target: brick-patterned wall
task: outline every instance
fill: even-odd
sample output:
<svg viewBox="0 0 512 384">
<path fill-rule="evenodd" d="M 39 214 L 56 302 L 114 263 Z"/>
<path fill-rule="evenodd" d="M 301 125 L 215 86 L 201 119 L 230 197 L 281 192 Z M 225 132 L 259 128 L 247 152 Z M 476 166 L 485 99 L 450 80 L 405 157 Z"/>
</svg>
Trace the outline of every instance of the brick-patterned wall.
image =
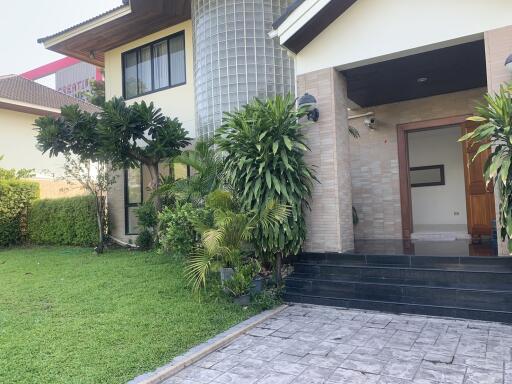
<svg viewBox="0 0 512 384">
<path fill-rule="evenodd" d="M 353 228 L 351 216 L 352 197 L 351 192 L 349 140 L 348 135 L 346 86 L 342 75 L 333 69 L 326 69 L 299 76 L 297 80 L 298 95 L 302 95 L 307 92 L 315 96 L 320 113 L 319 121 L 308 126 L 305 133 L 311 151 L 307 156 L 308 163 L 316 167 L 316 175 L 321 183 L 315 184 L 311 203 L 311 210 L 306 217 L 308 229 L 307 241 L 304 247 L 306 251 L 332 251 L 339 252 L 353 248 Z"/>
<path fill-rule="evenodd" d="M 370 130 L 364 125 L 363 118 L 350 120 L 350 124 L 358 129 L 361 135 L 360 139 L 351 139 L 350 145 L 352 184 L 352 198 L 359 215 L 359 222 L 354 229 L 356 239 L 400 239 L 402 235 L 397 142 L 397 124 L 412 122 L 472 113 L 477 102 L 482 101 L 482 95 L 486 92 L 484 88 L 471 90 L 379 106 L 367 109 L 354 110 L 351 114 L 360 114 L 371 111 L 375 112 L 377 123 L 376 130 Z"/>
<path fill-rule="evenodd" d="M 508 82 L 512 82 L 512 75 L 507 70 L 504 65 L 506 59 L 512 52 L 512 26 L 501 28 L 486 32 L 484 35 L 486 54 L 487 79 L 489 91 L 497 91 L 502 83 Z"/>
</svg>

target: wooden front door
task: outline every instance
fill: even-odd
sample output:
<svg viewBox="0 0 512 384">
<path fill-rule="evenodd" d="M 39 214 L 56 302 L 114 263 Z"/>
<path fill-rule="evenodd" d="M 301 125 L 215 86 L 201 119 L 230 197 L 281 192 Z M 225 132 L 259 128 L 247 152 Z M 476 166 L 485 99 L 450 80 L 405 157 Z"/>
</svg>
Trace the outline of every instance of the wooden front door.
<svg viewBox="0 0 512 384">
<path fill-rule="evenodd" d="M 490 153 L 490 149 L 482 153 L 473 162 L 472 160 L 480 145 L 472 145 L 467 140 L 464 144 L 464 153 L 466 196 L 468 231 L 472 237 L 477 237 L 483 235 L 491 235 L 492 231 L 492 220 L 495 219 L 495 202 L 492 182 L 487 188 L 483 175 L 483 169 L 485 161 Z M 479 125 L 475 122 L 467 121 L 462 124 L 462 130 L 464 134 L 473 130 Z"/>
</svg>

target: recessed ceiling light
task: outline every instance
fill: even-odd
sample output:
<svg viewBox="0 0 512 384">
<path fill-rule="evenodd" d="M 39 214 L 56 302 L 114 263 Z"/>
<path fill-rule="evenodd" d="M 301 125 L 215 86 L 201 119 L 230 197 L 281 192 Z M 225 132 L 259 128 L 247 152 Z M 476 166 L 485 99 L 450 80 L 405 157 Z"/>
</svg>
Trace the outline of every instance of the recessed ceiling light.
<svg viewBox="0 0 512 384">
<path fill-rule="evenodd" d="M 424 83 L 428 81 L 428 78 L 426 77 L 419 77 L 417 80 L 418 83 Z"/>
</svg>

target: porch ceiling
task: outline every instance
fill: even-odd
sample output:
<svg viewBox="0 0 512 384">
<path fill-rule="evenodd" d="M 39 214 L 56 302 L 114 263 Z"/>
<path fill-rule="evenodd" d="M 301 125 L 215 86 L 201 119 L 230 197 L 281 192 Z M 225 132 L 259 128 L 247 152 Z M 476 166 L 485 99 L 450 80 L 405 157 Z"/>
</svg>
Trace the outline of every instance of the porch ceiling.
<svg viewBox="0 0 512 384">
<path fill-rule="evenodd" d="M 349 99 L 362 107 L 367 107 L 460 91 L 485 86 L 487 81 L 486 75 L 485 49 L 483 40 L 471 42 L 382 62 L 359 67 L 342 71 L 347 81 Z M 417 82 L 421 78 L 426 78 L 426 82 Z"/>
</svg>

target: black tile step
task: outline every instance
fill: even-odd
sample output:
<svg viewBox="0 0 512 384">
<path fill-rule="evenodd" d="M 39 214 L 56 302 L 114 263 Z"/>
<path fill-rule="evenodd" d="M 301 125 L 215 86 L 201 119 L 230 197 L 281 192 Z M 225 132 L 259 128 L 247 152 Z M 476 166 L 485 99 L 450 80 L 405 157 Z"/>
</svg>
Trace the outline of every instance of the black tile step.
<svg viewBox="0 0 512 384">
<path fill-rule="evenodd" d="M 433 286 L 499 290 L 512 290 L 512 272 L 500 270 L 491 272 L 487 271 L 464 271 L 448 269 L 419 268 L 407 267 L 379 267 L 366 265 L 354 266 L 319 264 L 295 263 L 292 277 L 311 279 L 338 280 L 347 280 L 377 283 L 381 282 L 385 283 Z"/>
<path fill-rule="evenodd" d="M 284 297 L 285 302 L 303 303 L 332 306 L 379 311 L 394 313 L 404 313 L 446 317 L 461 318 L 508 323 L 512 323 L 512 312 L 508 311 L 503 311 L 481 310 L 470 308 L 460 308 L 452 306 L 441 306 L 425 305 L 387 301 L 376 301 L 360 299 L 349 299 L 325 296 L 311 295 L 297 293 L 285 292 Z"/>
<path fill-rule="evenodd" d="M 307 279 L 288 277 L 285 281 L 285 292 L 319 296 L 334 297 L 346 299 L 358 299 L 378 301 L 387 301 L 403 303 L 442 306 L 452 306 L 483 310 L 512 311 L 512 290 L 505 291 L 489 290 L 480 290 L 460 288 L 424 286 L 418 285 L 375 283 L 370 283 L 358 281 L 347 281 L 316 279 Z"/>
<path fill-rule="evenodd" d="M 422 256 L 400 255 L 370 255 L 343 253 L 302 253 L 293 258 L 288 261 L 293 264 L 298 263 L 314 264 L 343 265 L 393 266 L 423 268 L 447 268 L 455 270 L 464 270 L 495 271 L 504 270 L 512 272 L 512 257 L 487 257 L 465 256 Z"/>
</svg>

